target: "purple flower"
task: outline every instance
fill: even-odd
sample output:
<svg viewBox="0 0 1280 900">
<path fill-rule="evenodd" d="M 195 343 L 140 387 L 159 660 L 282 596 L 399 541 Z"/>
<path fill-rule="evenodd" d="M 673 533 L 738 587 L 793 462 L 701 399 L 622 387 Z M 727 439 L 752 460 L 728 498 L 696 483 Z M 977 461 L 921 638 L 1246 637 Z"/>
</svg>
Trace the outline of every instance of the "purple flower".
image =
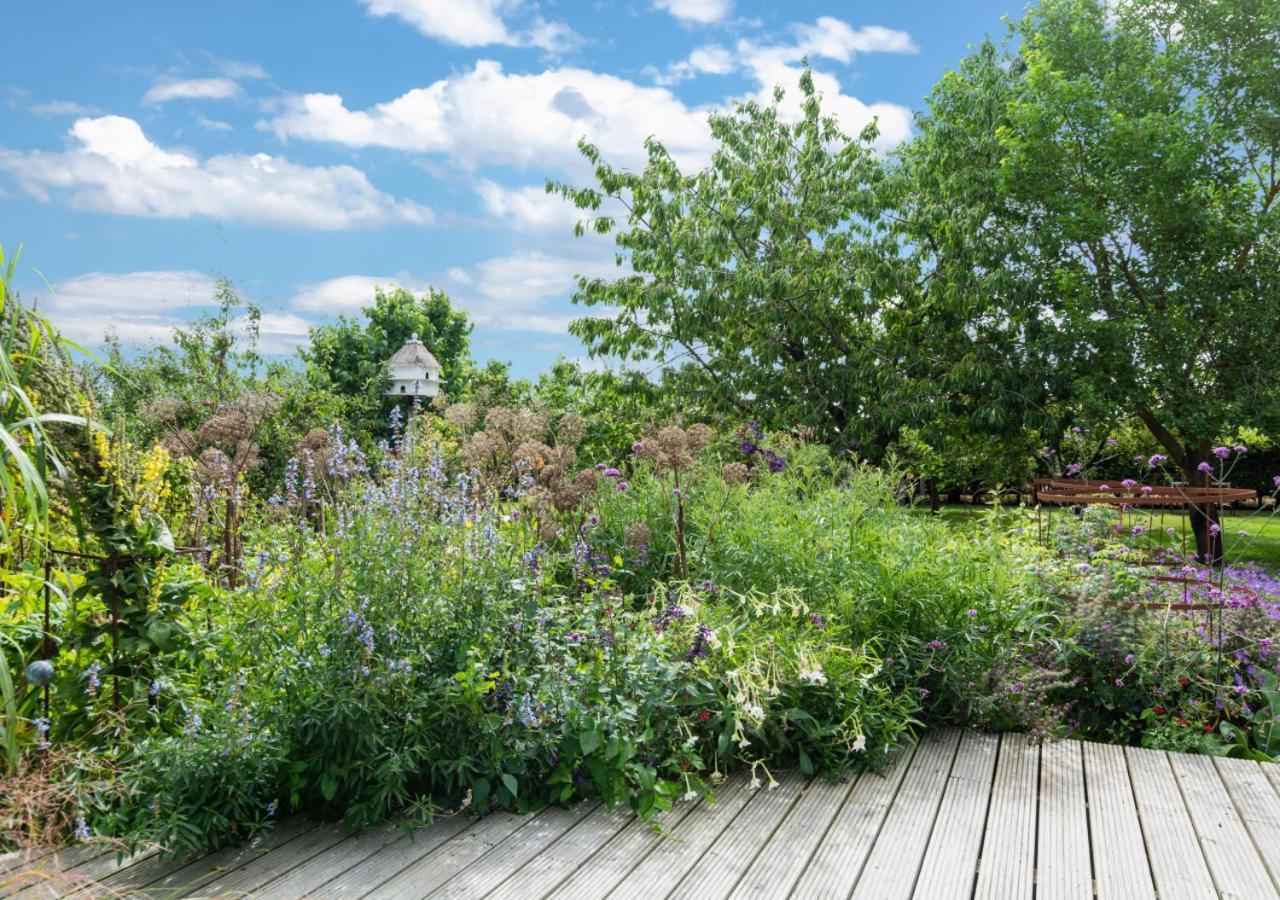
<svg viewBox="0 0 1280 900">
<path fill-rule="evenodd" d="M 1209 532 L 1211 536 L 1217 536 L 1221 531 L 1221 526 L 1217 523 L 1211 523 L 1209 528 Z"/>
<path fill-rule="evenodd" d="M 748 440 L 745 439 L 741 441 L 739 446 L 741 451 L 744 455 L 750 455 L 756 452 L 757 448 L 755 444 Z"/>
<path fill-rule="evenodd" d="M 637 454 L 643 451 L 645 447 L 644 443 L 641 441 L 637 441 L 632 444 L 632 451 Z"/>
<path fill-rule="evenodd" d="M 620 479 L 616 484 L 616 489 L 619 491 L 624 491 L 628 490 L 629 486 L 627 482 Z"/>
<path fill-rule="evenodd" d="M 1131 490 L 1136 487 L 1137 487 L 1138 483 L 1135 479 L 1126 478 L 1121 482 L 1121 486 L 1126 490 Z"/>
<path fill-rule="evenodd" d="M 815 612 L 810 615 L 810 620 L 812 625 L 819 629 L 825 629 L 825 624 L 823 618 L 820 614 Z M 888 664 L 892 664 L 892 660 L 888 660 Z"/>
<path fill-rule="evenodd" d="M 607 477 L 612 478 L 621 478 L 621 471 L 615 467 L 610 467 L 605 469 L 603 474 Z"/>
<path fill-rule="evenodd" d="M 1202 461 L 1197 465 L 1197 470 L 1203 473 L 1208 474 L 1212 472 L 1212 465 L 1206 461 Z"/>
<path fill-rule="evenodd" d="M 1078 474 L 1081 470 L 1082 466 L 1078 463 L 1072 463 L 1067 466 L 1066 471 L 1066 475 L 1074 475 Z"/>
<path fill-rule="evenodd" d="M 966 611 L 966 616 L 971 617 L 975 617 L 978 615 L 978 611 L 972 608 Z"/>
<path fill-rule="evenodd" d="M 1245 445 L 1241 444 L 1236 444 L 1232 449 L 1236 454 L 1243 455 L 1247 453 L 1248 449 Z"/>
<path fill-rule="evenodd" d="M 1147 465 L 1149 469 L 1154 469 L 1159 465 L 1167 461 L 1167 456 L 1158 453 L 1152 455 L 1147 461 Z"/>
<path fill-rule="evenodd" d="M 1228 458 L 1231 452 L 1230 448 L 1223 446 L 1213 447 L 1211 452 L 1214 456 L 1220 459 L 1224 459 Z"/>
<path fill-rule="evenodd" d="M 1134 525 L 1131 530 L 1131 534 L 1136 535 L 1134 536 L 1140 535 L 1146 532 L 1146 527 L 1142 525 Z"/>
</svg>

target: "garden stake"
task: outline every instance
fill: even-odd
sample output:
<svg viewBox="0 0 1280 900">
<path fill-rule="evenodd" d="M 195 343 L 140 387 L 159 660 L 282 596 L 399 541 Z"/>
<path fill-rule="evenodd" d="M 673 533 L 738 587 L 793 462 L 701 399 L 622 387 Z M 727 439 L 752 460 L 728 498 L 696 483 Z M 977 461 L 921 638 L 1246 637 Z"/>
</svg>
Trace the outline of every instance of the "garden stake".
<svg viewBox="0 0 1280 900">
<path fill-rule="evenodd" d="M 51 661 L 52 649 L 50 626 L 52 559 L 46 559 L 44 563 L 44 579 L 43 592 L 44 596 L 43 625 L 43 642 L 42 655 L 45 660 Z M 43 688 L 43 716 L 47 724 L 49 720 L 50 706 L 50 693 L 49 684 L 46 683 Z"/>
</svg>

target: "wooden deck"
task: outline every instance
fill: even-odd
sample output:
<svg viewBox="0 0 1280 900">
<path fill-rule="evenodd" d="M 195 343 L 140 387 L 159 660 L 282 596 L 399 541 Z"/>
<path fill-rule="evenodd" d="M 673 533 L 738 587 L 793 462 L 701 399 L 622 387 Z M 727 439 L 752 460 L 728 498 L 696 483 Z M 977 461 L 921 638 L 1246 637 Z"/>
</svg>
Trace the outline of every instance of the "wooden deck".
<svg viewBox="0 0 1280 900">
<path fill-rule="evenodd" d="M 935 730 L 884 775 L 865 774 L 838 784 L 785 774 L 774 789 L 751 789 L 743 777 L 723 785 L 715 802 L 687 801 L 662 817 L 664 836 L 628 813 L 588 803 L 531 814 L 445 819 L 410 836 L 389 826 L 351 837 L 335 826 L 290 819 L 252 847 L 227 850 L 191 862 L 144 854 L 124 862 L 86 846 L 25 865 L 39 880 L 8 888 L 21 897 L 76 896 L 408 898 L 749 898 L 1133 898 L 1280 898 L 1280 766 L 1071 741 L 1032 747 L 1020 736 Z"/>
</svg>

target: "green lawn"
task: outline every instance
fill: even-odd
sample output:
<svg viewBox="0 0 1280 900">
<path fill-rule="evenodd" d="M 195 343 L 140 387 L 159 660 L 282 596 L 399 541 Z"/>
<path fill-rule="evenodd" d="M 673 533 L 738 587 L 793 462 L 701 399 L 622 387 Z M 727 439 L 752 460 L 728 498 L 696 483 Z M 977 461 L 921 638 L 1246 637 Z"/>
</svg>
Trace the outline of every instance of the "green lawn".
<svg viewBox="0 0 1280 900">
<path fill-rule="evenodd" d="M 1230 563 L 1249 561 L 1255 562 L 1270 572 L 1280 572 L 1280 512 L 1271 510 L 1231 511 L 1224 514 L 1222 524 L 1226 539 L 1226 556 Z M 1166 512 L 1162 523 L 1158 512 L 1154 521 L 1155 528 L 1147 535 L 1154 545 L 1181 546 L 1181 533 L 1185 527 L 1185 517 L 1173 512 Z M 993 514 L 990 506 L 946 505 L 937 513 L 941 518 L 957 527 L 976 527 Z M 996 511 L 995 515 L 1000 527 L 1009 528 L 1021 522 L 1034 529 L 1036 520 L 1034 511 L 1008 507 Z M 1043 516 L 1064 515 L 1065 509 L 1044 507 Z M 1172 538 L 1162 531 L 1161 527 L 1178 529 L 1179 535 Z M 928 507 L 917 507 L 922 514 L 929 515 Z M 1188 533 L 1188 545 L 1194 545 Z M 1249 536 L 1240 536 L 1242 529 Z"/>
</svg>

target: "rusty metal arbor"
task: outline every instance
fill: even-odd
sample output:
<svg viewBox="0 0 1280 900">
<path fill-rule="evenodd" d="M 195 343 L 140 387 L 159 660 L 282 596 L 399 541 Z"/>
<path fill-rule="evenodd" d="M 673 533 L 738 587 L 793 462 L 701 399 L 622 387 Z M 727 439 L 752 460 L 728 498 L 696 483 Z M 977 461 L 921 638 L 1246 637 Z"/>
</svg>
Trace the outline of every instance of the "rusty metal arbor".
<svg viewBox="0 0 1280 900">
<path fill-rule="evenodd" d="M 1105 505 L 1116 509 L 1122 513 L 1132 508 L 1164 509 L 1179 509 L 1198 512 L 1206 530 L 1206 543 L 1210 543 L 1211 511 L 1231 503 L 1259 499 L 1257 490 L 1221 486 L 1159 485 L 1141 484 L 1129 479 L 1119 482 L 1079 479 L 1041 478 L 1035 480 L 1033 488 L 1040 536 L 1044 537 L 1039 511 L 1044 503 L 1061 506 Z"/>
</svg>

